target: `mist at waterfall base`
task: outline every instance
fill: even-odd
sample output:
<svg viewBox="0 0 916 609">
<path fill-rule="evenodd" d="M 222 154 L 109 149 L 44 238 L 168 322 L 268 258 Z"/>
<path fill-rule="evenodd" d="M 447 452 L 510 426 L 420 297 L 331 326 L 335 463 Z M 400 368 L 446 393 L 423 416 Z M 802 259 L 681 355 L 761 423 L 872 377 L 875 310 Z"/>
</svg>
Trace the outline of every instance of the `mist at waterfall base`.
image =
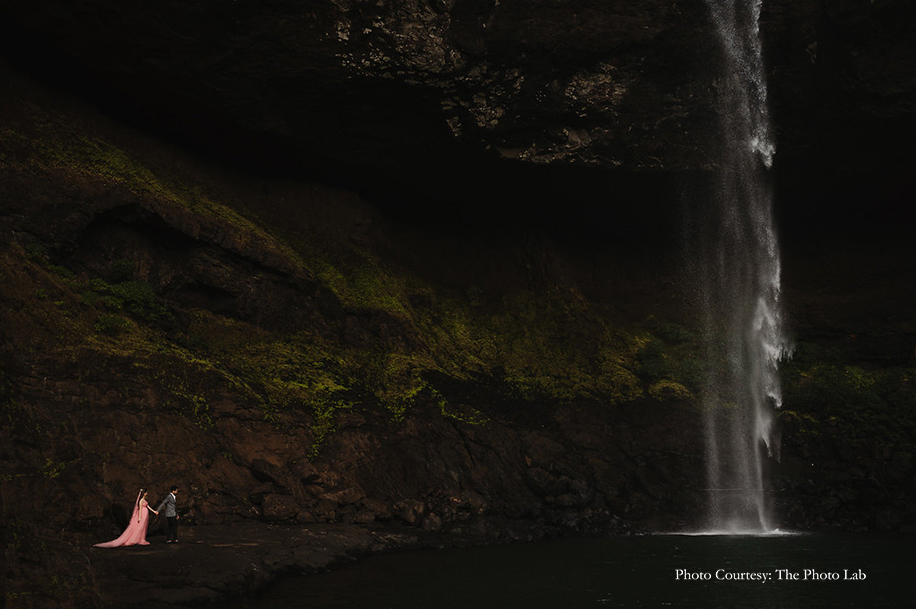
<svg viewBox="0 0 916 609">
<path fill-rule="evenodd" d="M 658 535 L 593 539 L 569 539 L 538 543 L 413 552 L 366 557 L 349 566 L 325 574 L 289 577 L 274 584 L 262 596 L 223 606 L 227 609 L 357 608 L 364 609 L 428 608 L 445 609 L 577 609 L 611 607 L 668 607 L 781 609 L 866 607 L 885 608 L 905 606 L 910 596 L 909 575 L 913 536 L 877 537 L 873 536 L 804 534 L 776 536 L 696 536 Z M 766 579 L 749 579 L 747 574 L 759 574 Z"/>
</svg>

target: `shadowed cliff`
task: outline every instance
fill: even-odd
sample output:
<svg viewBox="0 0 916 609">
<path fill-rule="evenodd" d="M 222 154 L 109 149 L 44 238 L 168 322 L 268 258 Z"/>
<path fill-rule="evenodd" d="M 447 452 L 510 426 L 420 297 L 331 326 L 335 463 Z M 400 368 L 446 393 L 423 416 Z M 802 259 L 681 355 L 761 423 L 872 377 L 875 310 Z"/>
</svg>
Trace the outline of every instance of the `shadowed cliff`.
<svg viewBox="0 0 916 609">
<path fill-rule="evenodd" d="M 697 475 L 697 434 L 680 433 L 693 424 L 690 362 L 663 364 L 667 349 L 689 355 L 690 337 L 675 324 L 660 325 L 651 312 L 678 309 L 655 299 L 668 285 L 665 257 L 644 260 L 623 248 L 569 249 L 528 230 L 491 235 L 443 234 L 390 224 L 355 195 L 323 186 L 235 176 L 106 120 L 76 102 L 60 101 L 6 70 L 2 148 L 3 188 L 4 517 L 14 533 L 12 582 L 27 596 L 33 571 L 20 559 L 43 547 L 45 568 L 57 569 L 54 557 L 118 529 L 125 500 L 139 484 L 161 492 L 174 482 L 186 489 L 184 524 L 215 525 L 245 520 L 294 523 L 401 523 L 460 537 L 504 537 L 508 521 L 525 520 L 537 525 L 522 539 L 562 532 L 677 526 L 696 507 L 689 480 Z M 61 595 L 93 592 L 80 568 L 62 586 Z M 63 545 L 44 536 L 51 530 L 63 531 Z"/>
</svg>

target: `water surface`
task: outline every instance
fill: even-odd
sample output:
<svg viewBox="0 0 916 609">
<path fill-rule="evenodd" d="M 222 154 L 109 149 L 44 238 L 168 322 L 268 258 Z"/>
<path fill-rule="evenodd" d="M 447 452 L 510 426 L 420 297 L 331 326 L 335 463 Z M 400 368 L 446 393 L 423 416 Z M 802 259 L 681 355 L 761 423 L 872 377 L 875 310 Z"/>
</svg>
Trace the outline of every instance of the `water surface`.
<svg viewBox="0 0 916 609">
<path fill-rule="evenodd" d="M 371 609 L 489 609 L 560 609 L 636 607 L 679 607 L 776 609 L 858 607 L 883 608 L 911 606 L 912 578 L 907 580 L 914 536 L 883 537 L 850 535 L 718 536 L 661 535 L 604 539 L 574 539 L 537 543 L 443 550 L 419 551 L 363 558 L 349 567 L 327 573 L 294 577 L 276 583 L 262 596 L 235 604 L 232 609 L 350 608 Z M 685 579 L 679 570 L 707 579 Z M 763 577 L 759 580 L 734 578 Z"/>
</svg>

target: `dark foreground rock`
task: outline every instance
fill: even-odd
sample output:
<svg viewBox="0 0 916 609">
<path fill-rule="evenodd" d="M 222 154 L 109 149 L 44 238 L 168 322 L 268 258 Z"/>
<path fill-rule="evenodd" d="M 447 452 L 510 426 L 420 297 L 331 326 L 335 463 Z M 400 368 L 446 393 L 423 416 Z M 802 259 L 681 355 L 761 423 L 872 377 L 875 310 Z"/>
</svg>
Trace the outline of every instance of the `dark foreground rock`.
<svg viewBox="0 0 916 609">
<path fill-rule="evenodd" d="M 494 543 L 517 543 L 539 541 L 558 535 L 560 530 L 532 521 L 502 519 L 482 520 L 461 532 L 444 533 L 423 528 L 389 524 L 361 525 L 334 524 L 280 525 L 258 522 L 180 527 L 179 544 L 168 544 L 154 524 L 148 538 L 150 545 L 115 548 L 94 548 L 78 541 L 66 552 L 72 559 L 71 571 L 85 573 L 87 586 L 78 594 L 58 606 L 97 606 L 115 609 L 130 607 L 146 608 L 193 607 L 254 595 L 280 577 L 316 573 L 342 567 L 366 555 L 426 549 L 442 549 Z M 50 596 L 37 591 L 30 596 L 16 599 L 23 606 L 52 606 Z"/>
<path fill-rule="evenodd" d="M 136 607 L 161 608 L 179 606 L 199 606 L 210 601 L 220 601 L 252 594 L 279 576 L 290 573 L 312 573 L 348 563 L 365 554 L 424 548 L 444 547 L 450 541 L 421 530 L 405 528 L 364 527 L 353 525 L 318 525 L 282 526 L 259 523 L 242 523 L 230 526 L 203 526 L 181 527 L 179 544 L 166 544 L 162 535 L 152 536 L 150 545 L 110 549 L 91 548 L 83 552 L 92 567 L 98 601 L 107 608 Z"/>
</svg>

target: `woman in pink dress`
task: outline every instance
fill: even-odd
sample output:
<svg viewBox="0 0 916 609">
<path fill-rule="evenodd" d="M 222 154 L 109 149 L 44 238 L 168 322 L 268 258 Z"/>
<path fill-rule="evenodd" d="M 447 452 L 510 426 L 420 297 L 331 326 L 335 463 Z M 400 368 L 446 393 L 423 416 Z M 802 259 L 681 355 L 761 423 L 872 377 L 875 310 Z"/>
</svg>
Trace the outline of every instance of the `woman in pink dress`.
<svg viewBox="0 0 916 609">
<path fill-rule="evenodd" d="M 133 545 L 149 545 L 146 538 L 148 520 L 150 511 L 158 515 L 158 512 L 152 509 L 146 500 L 147 492 L 145 489 L 140 489 L 128 526 L 124 531 L 117 539 L 103 543 L 95 544 L 95 547 L 101 547 L 106 548 Z"/>
</svg>

